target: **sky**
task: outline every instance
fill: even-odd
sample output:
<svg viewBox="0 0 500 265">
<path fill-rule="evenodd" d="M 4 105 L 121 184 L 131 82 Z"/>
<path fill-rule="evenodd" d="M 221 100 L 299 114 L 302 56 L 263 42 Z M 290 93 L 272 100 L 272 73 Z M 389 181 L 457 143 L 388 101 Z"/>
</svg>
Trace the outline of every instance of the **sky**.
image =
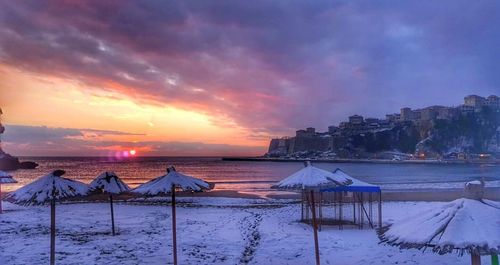
<svg viewBox="0 0 500 265">
<path fill-rule="evenodd" d="M 486 96 L 500 93 L 500 2 L 492 0 L 470 1 L 201 1 L 16 1 L 0 0 L 0 106 L 3 110 L 2 121 L 6 128 L 2 141 L 3 150 L 16 155 L 89 156 L 117 155 L 134 148 L 138 155 L 157 155 L 180 156 L 259 155 L 265 153 L 270 137 L 293 135 L 295 130 L 312 126 L 321 131 L 346 119 L 349 115 L 358 114 L 368 117 L 383 117 L 406 106 L 415 108 L 438 104 L 451 106 L 463 103 L 463 97 L 470 94 Z"/>
</svg>

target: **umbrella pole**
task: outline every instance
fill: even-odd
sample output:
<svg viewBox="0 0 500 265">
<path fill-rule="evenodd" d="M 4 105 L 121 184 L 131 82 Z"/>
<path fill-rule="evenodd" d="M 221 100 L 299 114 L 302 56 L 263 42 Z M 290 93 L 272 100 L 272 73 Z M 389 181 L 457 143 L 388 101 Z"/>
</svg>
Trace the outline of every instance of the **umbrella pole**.
<svg viewBox="0 0 500 265">
<path fill-rule="evenodd" d="M 114 214 L 113 199 L 111 194 L 110 193 L 109 197 L 111 213 L 112 229 L 112 235 L 115 236 L 115 229 Z"/>
<path fill-rule="evenodd" d="M 474 254 L 471 253 L 471 264 L 474 265 L 481 265 L 481 262 L 480 255 Z"/>
<path fill-rule="evenodd" d="M 314 235 L 315 247 L 316 265 L 320 265 L 319 247 L 318 238 L 316 215 L 315 210 L 314 191 L 311 190 L 311 199 L 312 217 L 313 227 Z"/>
<path fill-rule="evenodd" d="M 382 196 L 381 192 L 379 192 L 378 205 L 378 216 L 379 228 L 383 227 L 382 226 Z"/>
<path fill-rule="evenodd" d="M 301 197 L 302 197 L 301 204 L 301 221 L 304 221 L 304 193 L 302 190 Z"/>
<path fill-rule="evenodd" d="M 55 229 L 56 231 L 55 224 L 55 199 L 52 199 L 51 202 L 51 233 L 50 252 L 50 264 L 53 265 L 55 264 Z"/>
<path fill-rule="evenodd" d="M 176 219 L 175 200 L 175 187 L 173 184 L 171 189 L 172 199 L 172 223 L 173 243 L 173 253 L 174 265 L 177 265 L 177 251 L 176 232 Z"/>
<path fill-rule="evenodd" d="M 3 213 L 2 204 L 2 198 L 1 183 L 0 185 L 0 214 Z"/>
</svg>

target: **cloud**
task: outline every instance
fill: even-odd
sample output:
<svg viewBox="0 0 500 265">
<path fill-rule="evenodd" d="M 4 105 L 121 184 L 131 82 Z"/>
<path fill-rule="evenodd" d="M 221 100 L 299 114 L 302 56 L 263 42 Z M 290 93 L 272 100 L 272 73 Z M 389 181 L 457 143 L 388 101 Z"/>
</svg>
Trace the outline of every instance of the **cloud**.
<svg viewBox="0 0 500 265">
<path fill-rule="evenodd" d="M 0 62 L 32 72 L 75 79 L 93 86 L 125 94 L 138 101 L 163 105 L 168 104 L 213 115 L 215 122 L 223 116 L 256 133 L 279 133 L 307 126 L 325 127 L 355 113 L 379 117 L 407 105 L 414 107 L 436 104 L 458 104 L 463 96 L 470 93 L 487 95 L 497 92 L 500 86 L 499 70 L 500 66 L 500 33 L 495 26 L 500 24 L 500 3 L 496 1 L 441 1 L 437 2 L 351 1 L 60 1 L 1 1 L 0 6 Z"/>
<path fill-rule="evenodd" d="M 139 155 L 146 156 L 203 156 L 254 155 L 261 154 L 263 148 L 223 144 L 210 144 L 198 142 L 145 141 L 138 141 L 134 142 L 117 140 L 110 140 L 101 136 L 109 136 L 142 135 L 127 132 L 87 129 L 57 128 L 41 126 L 11 125 L 6 124 L 6 133 L 2 135 L 2 146 L 5 151 L 14 155 L 29 156 L 79 156 L 83 155 L 88 156 L 121 156 L 123 151 L 133 149 L 137 150 Z"/>
<path fill-rule="evenodd" d="M 7 128 L 5 133 L 2 137 L 5 141 L 18 142 L 22 142 L 37 141 L 35 142 L 58 140 L 63 139 L 82 138 L 86 136 L 92 138 L 105 136 L 109 135 L 113 136 L 124 135 L 143 135 L 145 134 L 140 134 L 108 130 L 85 129 L 65 128 L 56 128 L 44 126 L 37 126 L 15 125 L 6 124 L 5 127 Z"/>
</svg>

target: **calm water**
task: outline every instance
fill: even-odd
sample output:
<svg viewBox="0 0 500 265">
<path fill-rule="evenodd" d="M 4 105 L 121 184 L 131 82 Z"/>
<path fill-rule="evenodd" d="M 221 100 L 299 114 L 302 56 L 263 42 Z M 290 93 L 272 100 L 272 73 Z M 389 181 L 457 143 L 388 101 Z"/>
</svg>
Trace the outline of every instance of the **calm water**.
<svg viewBox="0 0 500 265">
<path fill-rule="evenodd" d="M 165 170 L 168 165 L 174 165 L 178 171 L 216 183 L 216 189 L 223 190 L 236 190 L 246 192 L 261 192 L 269 190 L 269 186 L 303 167 L 302 162 L 257 162 L 223 161 L 219 158 L 173 158 L 169 157 L 153 158 L 135 158 L 124 160 L 113 160 L 106 158 L 23 158 L 23 160 L 30 160 L 41 164 L 36 170 L 20 170 L 12 173 L 19 182 L 19 184 L 5 185 L 1 188 L 10 191 L 28 183 L 40 176 L 48 173 L 55 169 L 66 169 L 66 177 L 89 183 L 92 179 L 103 171 L 114 171 L 126 182 L 132 187 L 158 176 L 165 174 Z M 428 165 L 400 164 L 316 163 L 315 166 L 328 170 L 333 170 L 338 167 L 352 175 L 364 181 L 379 184 L 386 189 L 415 188 L 438 188 L 459 187 L 463 186 L 463 182 L 484 177 L 489 186 L 500 186 L 500 165 Z"/>
</svg>

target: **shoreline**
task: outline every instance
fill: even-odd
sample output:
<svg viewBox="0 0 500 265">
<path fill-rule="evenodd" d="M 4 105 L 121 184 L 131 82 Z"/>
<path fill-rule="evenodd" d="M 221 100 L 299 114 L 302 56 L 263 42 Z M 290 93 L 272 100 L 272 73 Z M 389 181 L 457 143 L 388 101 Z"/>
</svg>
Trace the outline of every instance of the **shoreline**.
<svg viewBox="0 0 500 265">
<path fill-rule="evenodd" d="M 388 202 L 420 201 L 423 202 L 447 202 L 463 197 L 463 189 L 416 189 L 386 190 L 382 190 L 382 202 Z M 189 198 L 227 198 L 238 199 L 261 200 L 300 200 L 301 196 L 299 192 L 274 190 L 273 191 L 253 192 L 244 192 L 233 190 L 215 190 L 207 192 L 176 192 L 176 197 Z M 108 201 L 108 195 L 104 194 L 91 194 L 85 197 L 76 197 L 72 199 L 65 200 L 62 202 L 101 202 Z M 124 193 L 117 195 L 113 195 L 113 199 L 118 202 L 132 202 L 136 199 L 139 201 L 145 198 L 154 198 L 141 196 L 131 193 Z M 500 187 L 487 187 L 485 190 L 484 198 L 489 200 L 500 201 Z M 156 198 L 170 198 L 168 194 Z M 373 200 L 377 200 L 375 194 Z M 8 194 L 2 194 L 5 196 Z"/>
<path fill-rule="evenodd" d="M 496 159 L 492 160 L 397 160 L 375 159 L 316 159 L 312 158 L 308 159 L 296 159 L 276 158 L 254 157 L 222 157 L 222 161 L 237 161 L 260 162 L 300 162 L 311 161 L 317 163 L 361 163 L 384 164 L 435 164 L 444 165 L 467 164 L 500 164 L 500 160 Z"/>
</svg>

